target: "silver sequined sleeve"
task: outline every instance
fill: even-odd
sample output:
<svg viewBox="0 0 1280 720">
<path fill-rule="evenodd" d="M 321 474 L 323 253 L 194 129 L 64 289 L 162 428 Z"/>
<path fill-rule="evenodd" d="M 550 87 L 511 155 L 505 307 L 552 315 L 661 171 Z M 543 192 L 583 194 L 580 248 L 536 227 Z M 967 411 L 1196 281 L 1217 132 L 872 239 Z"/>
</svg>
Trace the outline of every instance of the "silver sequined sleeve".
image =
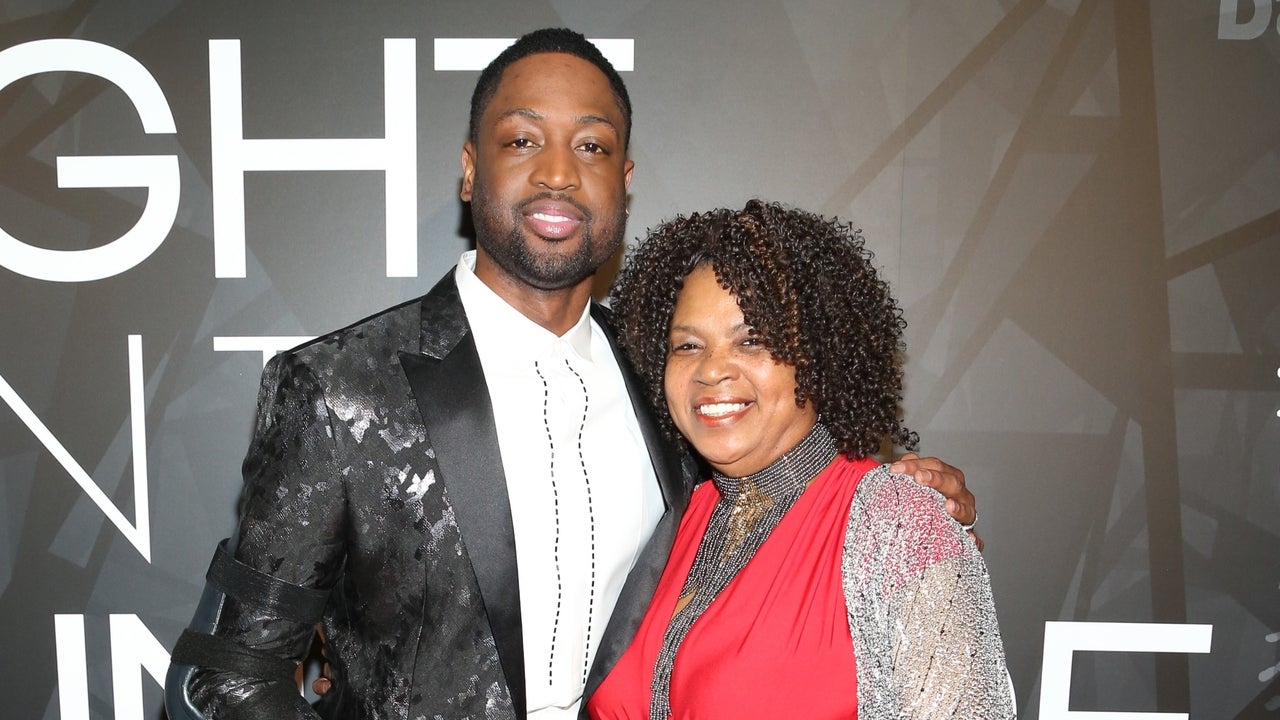
<svg viewBox="0 0 1280 720">
<path fill-rule="evenodd" d="M 890 474 L 882 465 L 862 478 L 851 505 L 843 556 L 843 583 L 856 659 L 859 715 L 862 720 L 945 718 L 1011 718 L 1016 715 L 986 565 L 971 539 L 945 511 L 943 496 L 916 483 L 910 476 Z"/>
</svg>

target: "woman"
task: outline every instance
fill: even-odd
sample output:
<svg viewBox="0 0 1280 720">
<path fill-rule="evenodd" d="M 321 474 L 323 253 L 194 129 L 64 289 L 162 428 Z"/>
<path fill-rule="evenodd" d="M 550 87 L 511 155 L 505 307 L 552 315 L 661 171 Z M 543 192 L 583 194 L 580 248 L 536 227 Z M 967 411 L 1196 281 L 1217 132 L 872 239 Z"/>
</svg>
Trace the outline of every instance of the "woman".
<svg viewBox="0 0 1280 720">
<path fill-rule="evenodd" d="M 941 496 L 869 459 L 886 441 L 913 448 L 916 437 L 900 424 L 902 315 L 854 230 L 809 213 L 752 200 L 743 211 L 718 210 L 675 219 L 658 228 L 630 257 L 614 289 L 614 316 L 621 342 L 638 370 L 669 434 L 679 432 L 712 469 L 712 481 L 696 488 L 652 603 L 631 646 L 589 701 L 595 719 L 735 717 L 1012 718 L 1010 688 L 985 565 L 965 530 L 945 513 Z"/>
</svg>

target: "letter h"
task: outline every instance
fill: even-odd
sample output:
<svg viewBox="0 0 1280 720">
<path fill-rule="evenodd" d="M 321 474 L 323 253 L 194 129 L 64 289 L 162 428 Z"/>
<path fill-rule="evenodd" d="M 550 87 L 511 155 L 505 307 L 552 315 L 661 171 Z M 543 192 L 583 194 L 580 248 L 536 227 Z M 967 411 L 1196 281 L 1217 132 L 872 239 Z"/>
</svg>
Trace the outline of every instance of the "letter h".
<svg viewBox="0 0 1280 720">
<path fill-rule="evenodd" d="M 240 40 L 209 40 L 212 176 L 215 241 L 215 278 L 246 277 L 244 173 L 252 171 L 383 170 L 386 174 L 387 277 L 413 277 L 417 275 L 416 80 L 416 41 L 412 39 L 384 39 L 385 138 L 249 139 L 244 138 L 241 83 Z"/>
</svg>

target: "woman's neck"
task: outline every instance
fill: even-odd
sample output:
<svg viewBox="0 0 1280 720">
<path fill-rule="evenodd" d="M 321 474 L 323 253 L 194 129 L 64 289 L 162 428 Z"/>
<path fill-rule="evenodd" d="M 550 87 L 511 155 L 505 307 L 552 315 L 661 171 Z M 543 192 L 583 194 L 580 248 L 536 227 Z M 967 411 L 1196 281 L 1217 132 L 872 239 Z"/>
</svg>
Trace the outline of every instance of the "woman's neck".
<svg viewBox="0 0 1280 720">
<path fill-rule="evenodd" d="M 713 481 L 722 495 L 731 500 L 747 486 L 772 496 L 805 486 L 834 460 L 838 452 L 837 442 L 821 422 L 816 422 L 809 432 L 794 446 L 764 468 L 743 477 L 731 477 L 713 468 Z"/>
</svg>

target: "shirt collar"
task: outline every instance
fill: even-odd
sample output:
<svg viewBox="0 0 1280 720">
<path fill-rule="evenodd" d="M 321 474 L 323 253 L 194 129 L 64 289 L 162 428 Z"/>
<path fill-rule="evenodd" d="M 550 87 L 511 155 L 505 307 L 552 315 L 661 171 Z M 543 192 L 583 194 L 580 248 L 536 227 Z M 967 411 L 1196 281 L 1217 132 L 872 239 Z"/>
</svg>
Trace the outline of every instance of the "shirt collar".
<svg viewBox="0 0 1280 720">
<path fill-rule="evenodd" d="M 573 356 L 590 364 L 592 358 L 591 350 L 592 328 L 589 302 L 576 323 L 564 334 L 559 337 L 531 320 L 508 303 L 480 279 L 474 272 L 476 251 L 472 250 L 462 253 L 455 271 L 455 279 L 468 321 L 476 338 L 478 349 L 487 360 L 521 362 L 528 358 L 549 359 L 558 356 Z"/>
</svg>

